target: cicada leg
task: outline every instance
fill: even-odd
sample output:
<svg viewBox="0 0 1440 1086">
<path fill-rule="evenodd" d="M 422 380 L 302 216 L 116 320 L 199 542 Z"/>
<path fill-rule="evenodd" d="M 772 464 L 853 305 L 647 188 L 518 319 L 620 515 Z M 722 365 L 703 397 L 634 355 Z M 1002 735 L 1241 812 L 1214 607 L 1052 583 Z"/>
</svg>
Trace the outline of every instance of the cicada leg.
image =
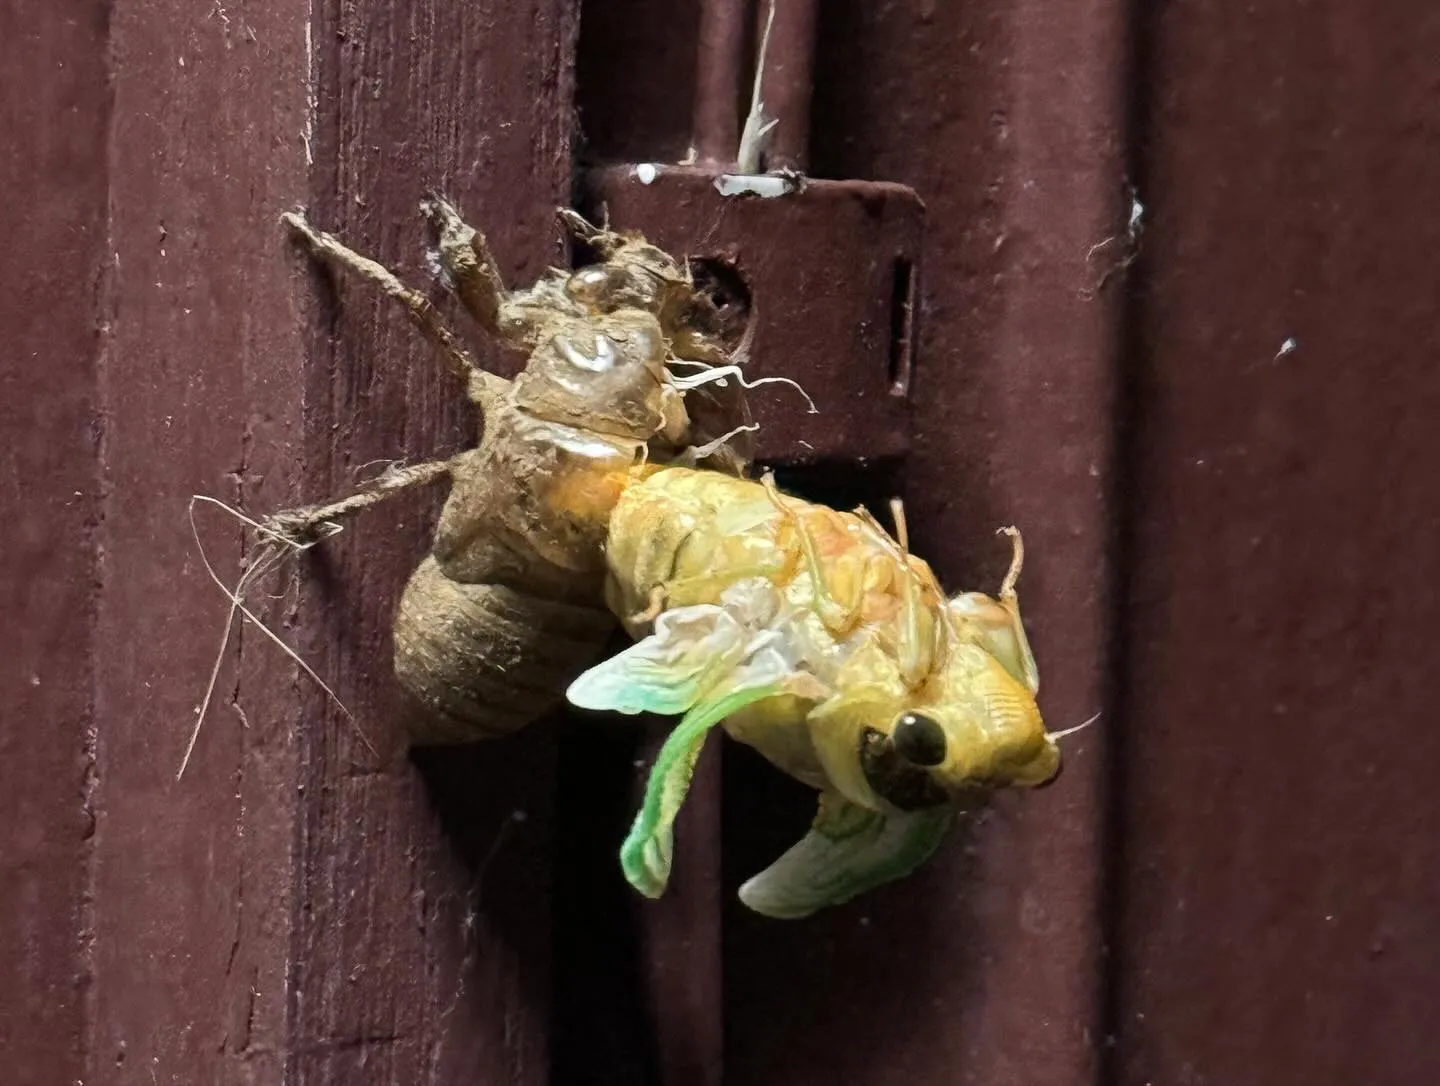
<svg viewBox="0 0 1440 1086">
<path fill-rule="evenodd" d="M 651 622 L 668 608 L 673 597 L 681 595 L 686 598 L 705 596 L 718 596 L 725 588 L 742 580 L 759 577 L 775 582 L 783 582 L 791 564 L 783 561 L 779 564 L 734 565 L 726 568 L 723 573 L 671 579 L 652 587 L 644 609 L 630 616 L 627 620 L 630 624 L 643 625 Z"/>
<path fill-rule="evenodd" d="M 421 209 L 436 232 L 439 261 L 452 280 L 454 292 L 471 317 L 491 335 L 501 336 L 499 325 L 500 308 L 508 295 L 497 264 L 482 233 L 465 222 L 454 207 L 439 197 L 432 197 L 422 202 Z"/>
<path fill-rule="evenodd" d="M 852 631 L 860 620 L 863 601 L 863 577 L 859 579 L 856 597 L 847 604 L 836 600 L 829 589 L 823 566 L 813 537 L 800 514 L 784 500 L 775 484 L 773 474 L 766 472 L 761 481 L 767 495 L 778 510 L 793 522 L 811 581 L 813 607 L 828 632 L 835 637 L 844 637 Z"/>
<path fill-rule="evenodd" d="M 261 534 L 273 537 L 278 541 L 303 546 L 324 534 L 324 529 L 337 530 L 340 521 L 414 487 L 426 484 L 450 474 L 452 461 L 444 460 L 391 469 L 347 497 L 331 502 L 285 510 L 267 517 L 260 525 Z"/>
<path fill-rule="evenodd" d="M 895 497 L 890 503 L 891 513 L 896 529 L 896 538 L 900 551 L 904 575 L 904 616 L 901 640 L 897 648 L 902 677 L 908 686 L 917 686 L 930 671 L 934 660 L 933 643 L 926 644 L 921 634 L 917 579 L 909 560 L 908 529 L 902 501 Z"/>
<path fill-rule="evenodd" d="M 950 600 L 946 609 L 948 620 L 960 624 L 959 637 L 978 644 L 998 660 L 1019 681 L 1023 682 L 1033 694 L 1038 693 L 1039 683 L 1038 671 L 1020 614 L 1017 585 L 1024 561 L 1023 541 L 1017 528 L 1007 526 L 997 533 L 1009 536 L 1012 546 L 1011 560 L 996 599 L 974 592 L 961 594 Z"/>
<path fill-rule="evenodd" d="M 1018 528 L 1010 525 L 997 532 L 1009 537 L 1012 544 L 1012 554 L 1010 563 L 1000 588 L 998 598 L 1011 606 L 1018 612 L 1018 594 L 1016 588 L 1024 564 L 1024 550 L 1023 539 Z"/>
<path fill-rule="evenodd" d="M 855 513 L 897 562 L 904 578 L 902 589 L 903 611 L 896 652 L 902 680 L 910 690 L 921 686 L 932 671 L 937 661 L 937 643 L 944 626 L 933 629 L 930 639 L 925 638 L 921 615 L 920 595 L 925 582 L 910 563 L 908 529 L 902 501 L 896 497 L 890 504 L 892 518 L 895 524 L 895 537 L 891 536 L 866 508 L 858 508 Z M 943 593 L 935 586 L 936 595 L 943 601 Z"/>
<path fill-rule="evenodd" d="M 624 242 L 624 237 L 609 228 L 608 214 L 604 216 L 600 225 L 593 224 L 577 211 L 567 207 L 559 207 L 557 211 L 557 216 L 564 227 L 580 241 L 593 249 L 606 259 L 613 255 Z"/>
<path fill-rule="evenodd" d="M 1017 586 L 1024 562 L 1024 544 L 1019 528 L 1008 526 L 998 532 L 1009 537 L 1012 544 L 1011 562 L 999 590 L 998 600 L 1010 617 L 1010 632 L 1015 644 L 1015 652 L 1018 657 L 1021 670 L 1032 693 L 1037 692 L 1039 683 L 1037 666 L 1020 615 Z"/>
<path fill-rule="evenodd" d="M 509 381 L 484 371 L 444 322 L 435 306 L 421 293 L 409 287 L 380 263 L 349 248 L 332 235 L 315 229 L 300 213 L 286 213 L 281 219 L 315 257 L 335 267 L 349 272 L 376 285 L 382 292 L 402 305 L 422 334 L 439 349 L 454 371 L 469 383 L 470 394 L 483 408 L 508 389 Z"/>
<path fill-rule="evenodd" d="M 652 622 L 664 611 L 668 594 L 667 585 L 659 584 L 652 587 L 646 607 L 628 618 L 628 622 L 635 625 L 644 625 Z"/>
</svg>

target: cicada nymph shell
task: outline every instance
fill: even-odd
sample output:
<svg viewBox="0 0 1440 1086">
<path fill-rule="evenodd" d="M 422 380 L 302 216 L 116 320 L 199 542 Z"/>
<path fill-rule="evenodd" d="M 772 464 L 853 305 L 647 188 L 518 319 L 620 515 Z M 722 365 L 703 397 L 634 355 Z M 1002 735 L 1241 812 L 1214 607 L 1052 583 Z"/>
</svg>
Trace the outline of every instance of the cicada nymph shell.
<svg viewBox="0 0 1440 1086">
<path fill-rule="evenodd" d="M 412 575 L 401 598 L 394 626 L 394 671 L 400 683 L 424 709 L 411 729 L 411 739 L 418 744 L 453 743 L 506 734 L 523 726 L 558 702 L 578 666 L 595 661 L 615 627 L 611 614 L 600 607 L 549 599 L 499 584 L 462 582 L 447 577 L 434 557 L 427 557 Z"/>
<path fill-rule="evenodd" d="M 401 302 L 458 373 L 483 421 L 479 445 L 443 463 L 410 469 L 416 483 L 447 474 L 452 486 L 436 530 L 432 552 L 412 574 L 399 604 L 394 631 L 394 668 L 399 681 L 424 707 L 410 738 L 418 744 L 466 741 L 513 732 L 559 702 L 571 678 L 597 657 L 616 623 L 603 603 L 604 549 L 611 510 L 627 485 L 668 463 L 694 464 L 722 472 L 742 472 L 748 459 L 749 418 L 739 381 L 704 379 L 710 371 L 733 364 L 734 337 L 726 335 L 705 292 L 696 286 L 686 266 L 639 237 L 595 228 L 570 211 L 560 213 L 568 225 L 602 257 L 599 262 L 572 272 L 553 270 L 527 290 L 506 291 L 484 238 L 442 200 L 423 205 L 438 235 L 438 257 L 448 284 L 482 331 L 527 354 L 524 369 L 511 381 L 483 371 L 424 296 L 403 286 L 390 272 L 291 214 L 285 221 L 321 260 L 376 282 Z M 406 485 L 272 517 L 267 526 L 296 541 Z"/>
</svg>

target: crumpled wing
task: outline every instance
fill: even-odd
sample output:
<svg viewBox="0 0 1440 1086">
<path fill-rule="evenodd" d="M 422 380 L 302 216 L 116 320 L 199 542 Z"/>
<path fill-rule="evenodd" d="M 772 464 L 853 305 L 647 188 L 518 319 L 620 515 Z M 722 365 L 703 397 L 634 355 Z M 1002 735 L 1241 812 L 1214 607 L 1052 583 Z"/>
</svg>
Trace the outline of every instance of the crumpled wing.
<svg viewBox="0 0 1440 1086">
<path fill-rule="evenodd" d="M 579 708 L 633 714 L 645 712 L 673 716 L 690 710 L 703 696 L 736 688 L 738 670 L 756 663 L 782 641 L 780 632 L 766 627 L 778 599 L 774 586 L 760 577 L 732 585 L 721 597 L 721 604 L 696 604 L 667 610 L 657 617 L 653 632 L 625 650 L 585 671 L 567 690 L 567 701 Z"/>
<path fill-rule="evenodd" d="M 661 749 L 650 776 L 644 801 L 620 853 L 626 879 L 645 896 L 659 897 L 669 879 L 673 847 L 673 824 L 686 795 L 707 732 L 729 715 L 750 704 L 786 691 L 796 680 L 794 664 L 777 650 L 783 635 L 764 626 L 773 615 L 775 589 L 769 583 L 757 578 L 753 584 L 737 584 L 722 595 L 722 606 L 702 604 L 668 610 L 657 618 L 654 632 L 631 647 L 585 672 L 571 686 L 566 697 L 577 707 L 626 713 L 685 714 Z"/>
<path fill-rule="evenodd" d="M 889 814 L 869 810 L 849 802 L 835 792 L 821 795 L 819 810 L 809 833 L 764 871 L 747 881 L 738 892 L 743 903 L 756 912 L 774 918 L 801 918 L 827 906 L 838 905 L 877 886 L 909 874 L 931 856 L 954 821 L 955 811 L 949 806 Z"/>
<path fill-rule="evenodd" d="M 780 692 L 781 686 L 778 679 L 768 683 L 744 685 L 718 698 L 698 705 L 687 714 L 667 739 L 652 768 L 642 806 L 620 851 L 621 866 L 627 881 L 643 895 L 654 899 L 661 896 L 668 882 L 673 856 L 673 825 L 686 796 L 707 732 L 727 716 L 745 706 Z"/>
<path fill-rule="evenodd" d="M 735 618 L 716 605 L 698 605 L 660 614 L 654 632 L 618 654 L 585 671 L 568 689 L 567 700 L 578 708 L 633 714 L 645 712 L 674 716 L 691 708 L 702 692 L 735 667 L 746 646 L 748 635 Z"/>
</svg>

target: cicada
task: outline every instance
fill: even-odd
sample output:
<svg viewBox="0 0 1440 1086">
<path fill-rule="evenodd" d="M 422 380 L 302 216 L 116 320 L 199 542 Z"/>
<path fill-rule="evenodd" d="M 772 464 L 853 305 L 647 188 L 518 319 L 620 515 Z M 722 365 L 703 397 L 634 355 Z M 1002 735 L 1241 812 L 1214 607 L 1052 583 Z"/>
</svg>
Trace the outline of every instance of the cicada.
<svg viewBox="0 0 1440 1086">
<path fill-rule="evenodd" d="M 637 639 L 636 645 L 582 673 L 568 691 L 569 702 L 582 708 L 682 716 L 656 759 L 643 805 L 620 855 L 626 877 L 642 894 L 659 896 L 671 867 L 673 825 L 706 735 L 716 725 L 819 793 L 819 812 L 808 835 L 739 891 L 745 905 L 776 918 L 802 916 L 909 872 L 933 852 L 957 813 L 995 787 L 1040 785 L 1055 777 L 1061 761 L 1055 737 L 1046 732 L 1036 702 L 1038 675 L 1020 616 L 1015 584 L 1023 558 L 1020 535 L 1012 529 L 1013 563 L 996 599 L 976 592 L 947 598 L 927 564 L 909 553 L 902 508 L 893 505 L 898 529 L 893 536 L 868 511 L 842 512 L 780 494 L 769 477 L 753 482 L 710 472 L 668 467 L 630 485 L 617 503 L 608 534 L 608 603 Z"/>
<path fill-rule="evenodd" d="M 1013 563 L 998 593 L 946 595 L 927 563 L 911 554 L 902 507 L 892 505 L 893 530 L 865 510 L 839 511 L 780 492 L 770 477 L 754 478 L 746 438 L 755 429 L 746 406 L 745 337 L 734 332 L 687 265 L 639 237 L 592 226 L 569 210 L 560 217 L 601 259 L 575 272 L 553 269 L 527 290 L 507 291 L 484 239 L 447 202 L 427 201 L 444 281 L 484 331 L 528 355 L 513 381 L 485 372 L 425 296 L 295 214 L 285 218 L 295 236 L 323 261 L 370 280 L 399 302 L 462 378 L 484 425 L 479 445 L 451 459 L 399 470 L 347 499 L 274 515 L 260 529 L 269 538 L 307 546 L 347 516 L 417 483 L 448 477 L 451 487 L 429 555 L 412 576 L 399 605 L 394 637 L 396 677 L 427 708 L 430 723 L 416 742 L 460 741 L 512 731 L 564 699 L 579 709 L 679 717 L 654 764 L 642 806 L 620 853 L 625 877 L 647 897 L 662 894 L 671 868 L 674 824 L 706 736 L 716 725 L 819 793 L 819 811 L 807 836 L 739 891 L 746 906 L 773 917 L 800 917 L 910 872 L 934 851 L 956 816 L 996 787 L 1041 785 L 1056 776 L 1061 755 L 1036 706 L 1038 678 L 1015 593 L 1024 550 L 1012 528 Z M 617 619 L 635 643 L 608 660 L 599 658 Z"/>
</svg>

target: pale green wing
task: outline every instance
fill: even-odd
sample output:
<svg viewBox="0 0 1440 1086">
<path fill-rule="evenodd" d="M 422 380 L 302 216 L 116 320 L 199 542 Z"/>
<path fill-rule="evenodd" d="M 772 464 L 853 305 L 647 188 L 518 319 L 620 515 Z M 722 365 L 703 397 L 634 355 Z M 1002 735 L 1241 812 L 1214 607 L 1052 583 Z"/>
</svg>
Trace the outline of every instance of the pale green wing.
<svg viewBox="0 0 1440 1086">
<path fill-rule="evenodd" d="M 787 649 L 787 631 L 775 626 L 780 600 L 777 589 L 764 577 L 753 577 L 734 583 L 721 594 L 719 604 L 696 604 L 665 611 L 656 618 L 653 632 L 624 651 L 592 667 L 572 683 L 567 692 L 569 702 L 579 708 L 634 714 L 646 712 L 672 716 L 686 711 L 711 692 L 735 689 L 737 669 L 747 668 L 768 649 Z"/>
<path fill-rule="evenodd" d="M 886 815 L 855 805 L 833 792 L 821 795 L 819 811 L 809 833 L 768 868 L 745 883 L 738 892 L 743 903 L 753 911 L 775 918 L 799 918 L 828 906 L 839 904 L 875 887 L 911 873 L 933 853 L 956 817 L 949 806 Z"/>
<path fill-rule="evenodd" d="M 628 882 L 647 897 L 656 898 L 662 894 L 668 881 L 673 856 L 673 825 L 688 790 L 707 732 L 730 714 L 749 704 L 781 691 L 780 675 L 769 682 L 743 686 L 695 706 L 680 722 L 665 742 L 651 771 L 643 804 L 620 851 L 622 869 Z"/>
<path fill-rule="evenodd" d="M 620 854 L 626 879 L 645 896 L 659 897 L 669 878 L 673 845 L 673 823 L 684 801 L 707 731 L 746 705 L 785 692 L 816 698 L 829 693 L 781 650 L 789 647 L 785 632 L 770 627 L 778 615 L 779 599 L 775 587 L 762 577 L 734 584 L 721 595 L 721 606 L 702 604 L 668 610 L 657 618 L 654 632 L 620 654 L 589 669 L 567 690 L 568 701 L 580 708 L 666 715 L 686 713 L 661 749 L 650 776 L 644 801 Z"/>
<path fill-rule="evenodd" d="M 687 711 L 718 678 L 734 668 L 745 653 L 750 636 L 733 616 L 715 605 L 694 605 L 667 612 L 658 617 L 654 632 L 622 652 L 585 671 L 568 689 L 567 700 L 579 708 L 634 714 L 644 712 L 670 716 Z"/>
</svg>

